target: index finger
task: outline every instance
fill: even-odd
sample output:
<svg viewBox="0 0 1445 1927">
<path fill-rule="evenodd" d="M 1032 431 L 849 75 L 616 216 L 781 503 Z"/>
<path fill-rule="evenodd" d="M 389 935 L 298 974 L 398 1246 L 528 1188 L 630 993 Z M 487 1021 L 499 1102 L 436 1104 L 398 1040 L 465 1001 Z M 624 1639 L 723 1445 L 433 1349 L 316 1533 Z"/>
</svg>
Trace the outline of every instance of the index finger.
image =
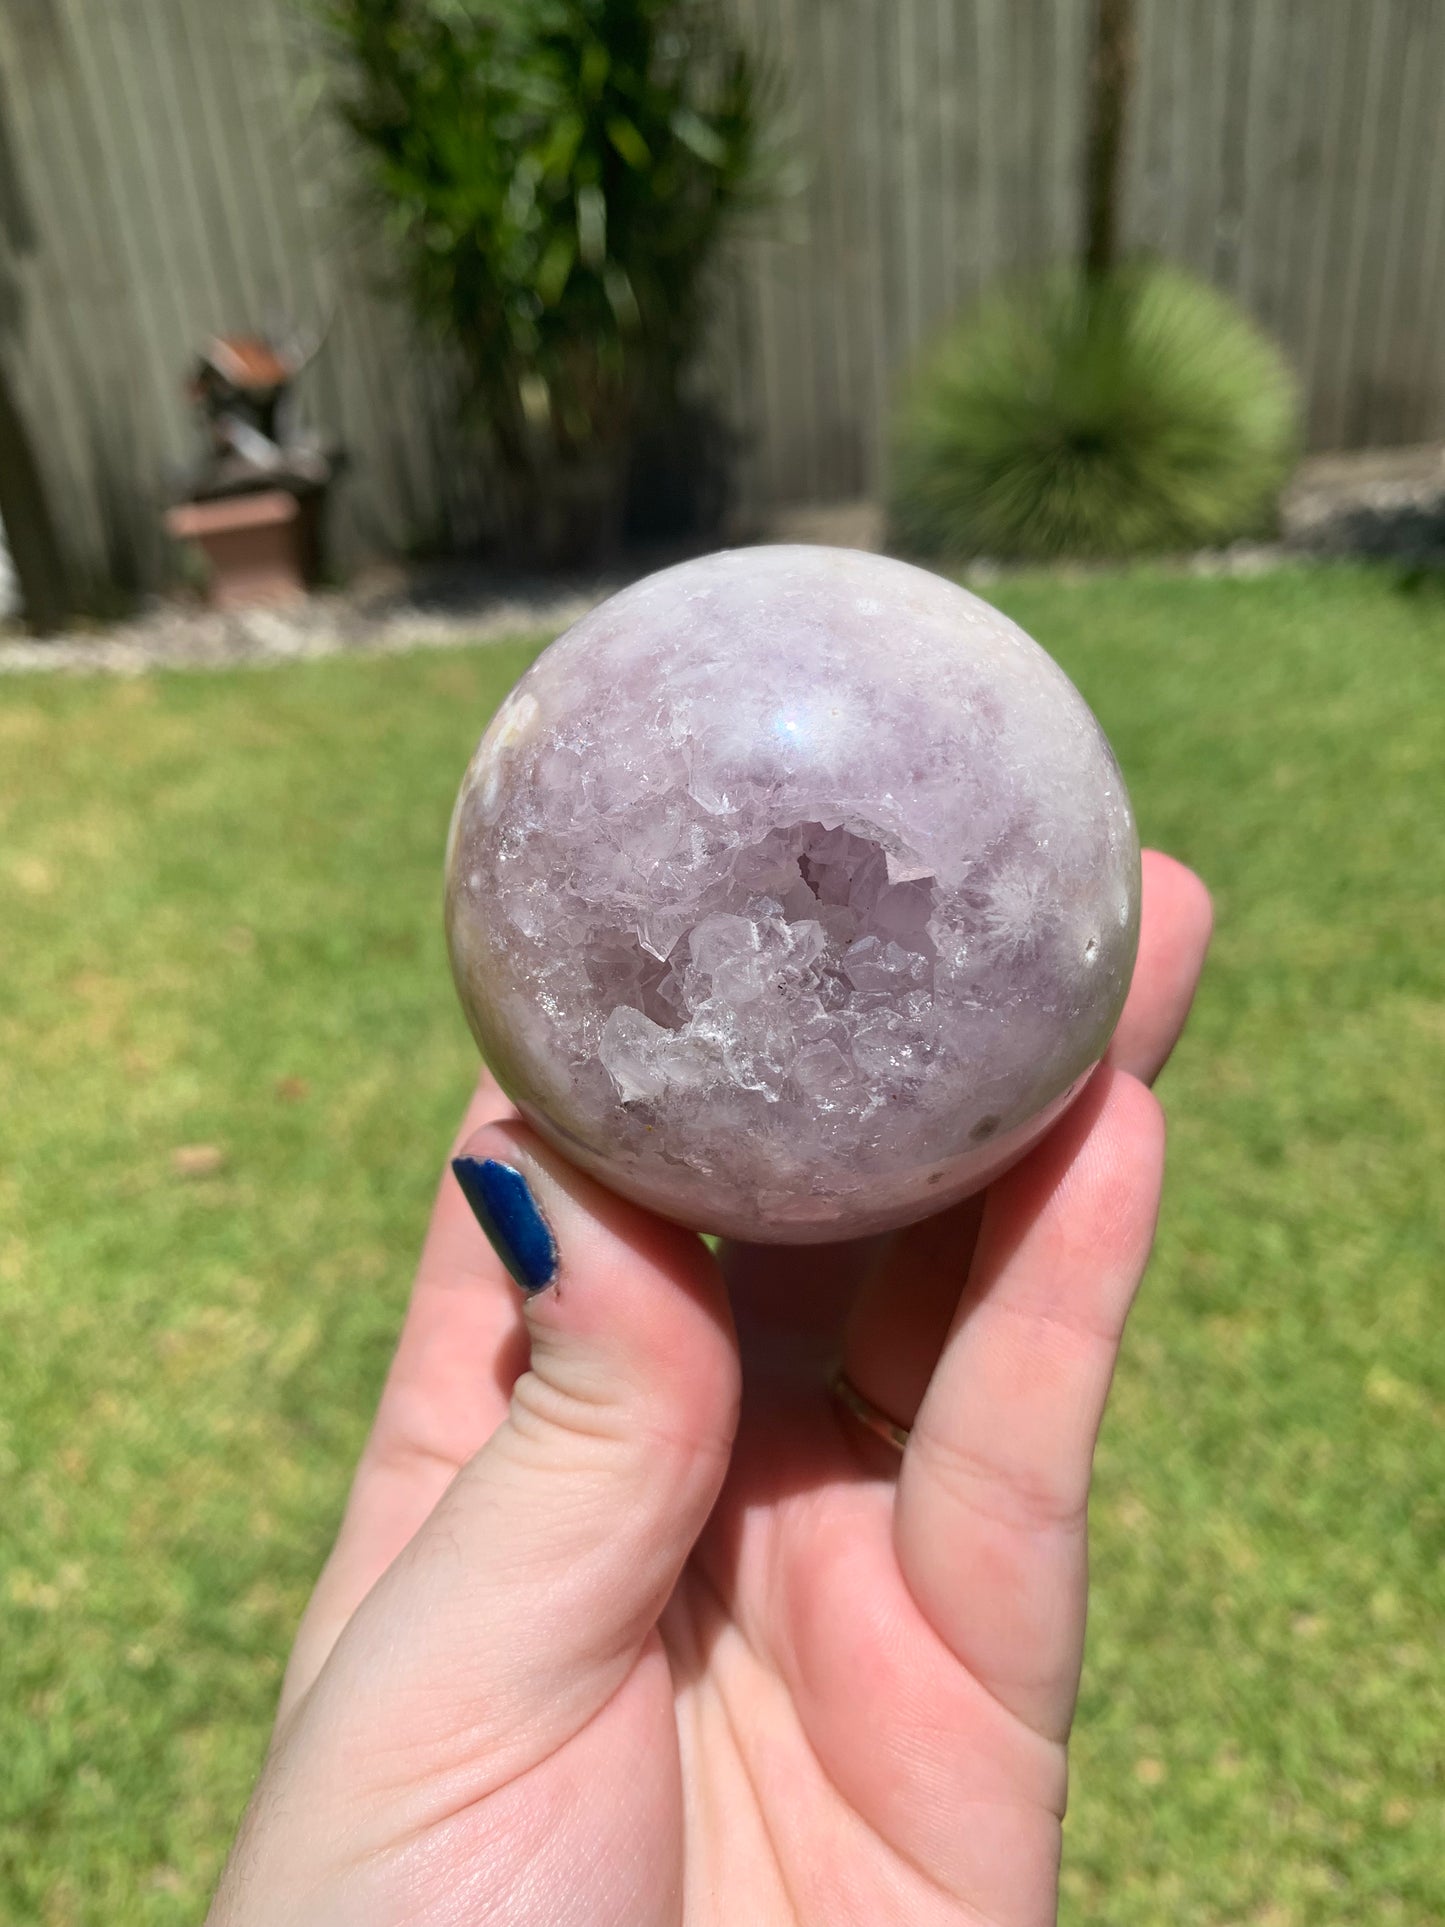
<svg viewBox="0 0 1445 1927">
<path fill-rule="evenodd" d="M 447 1165 L 440 1185 L 403 1328 L 334 1547 L 301 1623 L 282 1692 L 282 1714 L 306 1691 L 351 1615 L 429 1515 L 457 1472 L 483 1445 L 506 1416 L 512 1381 L 525 1359 L 518 1297 L 488 1245 L 477 1236 L 476 1223 Z M 484 1068 L 454 1143 L 454 1150 L 486 1124 L 515 1115 L 510 1104 Z"/>
<path fill-rule="evenodd" d="M 1110 1063 L 1151 1084 L 1162 1069 L 1185 1026 L 1214 925 L 1210 894 L 1200 878 L 1183 864 L 1157 850 L 1143 851 L 1139 950 L 1128 996 L 1106 1058 Z"/>
</svg>

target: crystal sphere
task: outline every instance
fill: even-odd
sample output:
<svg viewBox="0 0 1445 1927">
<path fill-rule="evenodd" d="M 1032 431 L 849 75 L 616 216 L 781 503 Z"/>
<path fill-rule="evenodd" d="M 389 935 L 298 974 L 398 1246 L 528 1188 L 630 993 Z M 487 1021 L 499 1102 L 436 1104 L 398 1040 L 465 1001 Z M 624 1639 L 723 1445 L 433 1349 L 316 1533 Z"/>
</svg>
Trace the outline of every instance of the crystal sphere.
<svg viewBox="0 0 1445 1927">
<path fill-rule="evenodd" d="M 1124 782 L 1101 728 L 1064 672 L 1008 618 L 953 583 L 889 558 L 822 547 L 770 547 L 717 554 L 658 573 L 606 601 L 542 653 L 493 717 L 461 784 L 447 848 L 446 910 L 452 966 L 468 1022 L 502 1087 L 543 1137 L 614 1190 L 686 1225 L 758 1242 L 819 1242 L 878 1232 L 924 1217 L 975 1191 L 1020 1156 L 1062 1112 L 1106 1048 L 1126 994 L 1137 946 L 1140 853 Z"/>
</svg>

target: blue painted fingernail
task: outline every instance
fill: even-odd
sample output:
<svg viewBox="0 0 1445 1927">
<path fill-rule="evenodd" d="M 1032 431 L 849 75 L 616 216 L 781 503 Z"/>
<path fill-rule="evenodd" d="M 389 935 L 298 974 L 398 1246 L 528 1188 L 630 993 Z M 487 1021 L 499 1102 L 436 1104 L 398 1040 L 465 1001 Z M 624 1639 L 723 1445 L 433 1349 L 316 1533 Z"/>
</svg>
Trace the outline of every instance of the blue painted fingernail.
<svg viewBox="0 0 1445 1927">
<path fill-rule="evenodd" d="M 518 1169 L 498 1160 L 457 1157 L 451 1166 L 461 1189 L 486 1236 L 515 1282 L 530 1297 L 553 1284 L 558 1266 L 557 1244 L 526 1179 Z"/>
</svg>

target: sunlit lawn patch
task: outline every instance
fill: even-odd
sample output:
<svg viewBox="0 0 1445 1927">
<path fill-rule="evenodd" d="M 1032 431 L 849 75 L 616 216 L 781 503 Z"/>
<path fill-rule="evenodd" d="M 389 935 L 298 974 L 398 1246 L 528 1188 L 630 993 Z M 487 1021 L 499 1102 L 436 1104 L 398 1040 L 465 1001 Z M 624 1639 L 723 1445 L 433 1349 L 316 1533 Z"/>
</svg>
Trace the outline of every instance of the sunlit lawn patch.
<svg viewBox="0 0 1445 1927">
<path fill-rule="evenodd" d="M 126 681 L 23 680 L 0 684 L 0 1460 L 7 1497 L 0 1571 L 0 1920 L 73 1927 L 194 1922 L 259 1761 L 289 1634 L 330 1536 L 394 1334 L 440 1159 L 473 1071 L 439 936 L 439 865 L 451 795 L 475 736 L 533 647 Z M 1065 662 L 1099 712 L 1129 775 L 1145 834 L 1197 865 L 1217 892 L 1219 942 L 1192 1029 L 1162 1089 L 1173 1121 L 1171 1178 L 1158 1256 L 1130 1335 L 1103 1446 L 1094 1519 L 1096 1588 L 1068 1831 L 1067 1918 L 1121 1926 L 1431 1922 L 1441 1917 L 1441 1554 L 1445 1541 L 1445 1355 L 1438 1341 L 1445 1147 L 1445 892 L 1441 892 L 1439 735 L 1445 596 L 1346 570 L 1210 582 L 1151 572 L 1085 579 L 1018 578 L 991 592 Z"/>
</svg>

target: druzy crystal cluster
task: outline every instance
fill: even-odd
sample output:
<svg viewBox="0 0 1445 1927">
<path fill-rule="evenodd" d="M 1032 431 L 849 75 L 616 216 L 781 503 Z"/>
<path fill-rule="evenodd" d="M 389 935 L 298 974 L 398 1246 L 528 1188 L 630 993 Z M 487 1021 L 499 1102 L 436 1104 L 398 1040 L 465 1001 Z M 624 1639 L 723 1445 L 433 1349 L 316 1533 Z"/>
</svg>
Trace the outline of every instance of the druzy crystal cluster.
<svg viewBox="0 0 1445 1927">
<path fill-rule="evenodd" d="M 447 865 L 447 930 L 461 1000 L 483 1052 L 521 1112 L 572 1159 L 618 1191 L 692 1226 L 774 1243 L 832 1240 L 904 1224 L 969 1194 L 1024 1151 L 1062 1109 L 1107 1046 L 1127 989 L 1137 942 L 1139 850 L 1124 784 L 1101 729 L 1063 671 L 1009 619 L 952 583 L 890 559 L 822 548 L 774 547 L 717 554 L 652 576 L 600 606 L 542 654 L 497 713 L 467 771 L 453 818 Z"/>
</svg>

